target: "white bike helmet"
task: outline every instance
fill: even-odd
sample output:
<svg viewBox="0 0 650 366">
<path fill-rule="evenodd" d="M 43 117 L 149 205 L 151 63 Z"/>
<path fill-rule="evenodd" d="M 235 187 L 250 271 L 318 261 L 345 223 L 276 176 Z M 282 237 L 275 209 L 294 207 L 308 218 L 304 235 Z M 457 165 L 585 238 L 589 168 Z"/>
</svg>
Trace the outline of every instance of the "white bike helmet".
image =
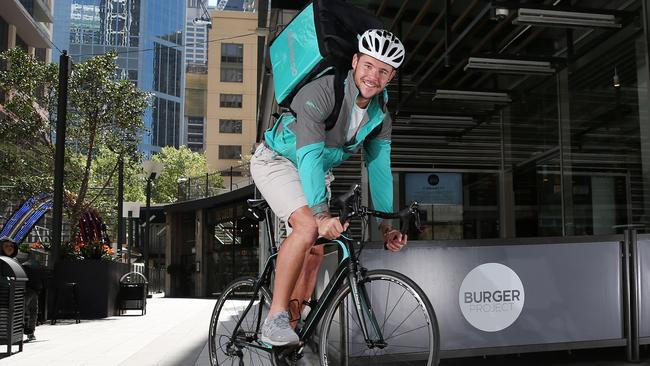
<svg viewBox="0 0 650 366">
<path fill-rule="evenodd" d="M 364 32 L 360 38 L 358 44 L 359 52 L 368 55 L 381 61 L 391 66 L 396 69 L 401 65 L 404 59 L 405 50 L 403 45 L 398 38 L 388 31 L 380 29 L 371 29 Z"/>
</svg>

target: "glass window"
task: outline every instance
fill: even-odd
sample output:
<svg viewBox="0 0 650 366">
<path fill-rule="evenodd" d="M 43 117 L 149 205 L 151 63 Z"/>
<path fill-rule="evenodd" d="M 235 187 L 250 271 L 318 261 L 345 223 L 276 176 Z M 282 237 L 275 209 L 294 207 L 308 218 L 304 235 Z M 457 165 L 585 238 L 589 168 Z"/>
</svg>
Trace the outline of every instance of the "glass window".
<svg viewBox="0 0 650 366">
<path fill-rule="evenodd" d="M 505 180 L 512 179 L 512 187 L 506 186 L 505 195 L 512 188 L 514 232 L 507 234 L 519 237 L 592 235 L 605 235 L 619 233 L 628 225 L 636 225 L 647 231 L 649 202 L 648 198 L 650 155 L 647 103 L 639 102 L 647 99 L 647 66 L 643 36 L 631 35 L 589 46 L 587 53 L 579 48 L 588 46 L 575 40 L 575 68 L 559 70 L 555 75 L 541 80 L 504 110 Z"/>
<path fill-rule="evenodd" d="M 182 62 L 181 58 L 182 52 L 174 48 L 168 47 L 158 43 L 154 43 L 154 90 L 164 93 L 176 96 L 180 96 L 180 82 Z"/>
<path fill-rule="evenodd" d="M 203 137 L 199 135 L 200 136 L 194 135 L 188 135 L 188 143 L 202 143 L 203 141 Z"/>
<path fill-rule="evenodd" d="M 16 47 L 21 49 L 25 52 L 28 52 L 28 46 L 26 42 L 21 38 L 17 35 L 16 36 Z"/>
<path fill-rule="evenodd" d="M 243 82 L 243 69 L 240 67 L 222 66 L 220 72 L 220 77 L 221 75 L 220 82 Z"/>
<path fill-rule="evenodd" d="M 239 44 L 221 43 L 221 63 L 243 63 L 243 44 Z"/>
<path fill-rule="evenodd" d="M 420 240 L 440 240 L 494 238 L 499 237 L 498 177 L 497 173 L 449 172 L 414 172 L 405 174 L 401 177 L 403 201 L 406 205 L 416 200 L 420 205 L 420 211 L 421 225 L 420 230 L 410 230 L 409 238 Z"/>
<path fill-rule="evenodd" d="M 222 133 L 232 133 L 241 134 L 242 132 L 242 120 L 224 119 L 220 119 L 219 122 L 219 132 Z"/>
<path fill-rule="evenodd" d="M 202 134 L 203 132 L 203 126 L 192 125 L 188 124 L 188 134 Z"/>
<path fill-rule="evenodd" d="M 242 108 L 242 100 L 243 96 L 240 94 L 220 94 L 220 107 L 225 108 Z"/>
<path fill-rule="evenodd" d="M 244 275 L 254 276 L 258 274 L 259 260 L 258 254 L 259 250 L 259 227 L 257 221 L 252 221 L 245 216 L 246 208 L 243 204 L 237 203 L 230 206 L 208 209 L 206 213 L 206 222 L 205 226 L 208 233 L 204 247 L 206 251 L 206 261 L 208 293 L 222 292 L 226 285 L 235 278 Z"/>
<path fill-rule="evenodd" d="M 219 159 L 236 160 L 241 158 L 241 146 L 239 145 L 221 145 L 219 146 L 218 157 Z"/>
<path fill-rule="evenodd" d="M 221 57 L 220 74 L 222 82 L 243 82 L 243 44 L 222 43 L 221 48 Z"/>
</svg>

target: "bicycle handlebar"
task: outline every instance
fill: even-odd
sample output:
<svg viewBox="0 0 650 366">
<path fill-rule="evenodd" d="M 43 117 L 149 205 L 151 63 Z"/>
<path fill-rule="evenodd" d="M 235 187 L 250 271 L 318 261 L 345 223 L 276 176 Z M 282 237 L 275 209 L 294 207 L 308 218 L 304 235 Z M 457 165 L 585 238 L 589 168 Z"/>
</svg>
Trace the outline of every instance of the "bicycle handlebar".
<svg viewBox="0 0 650 366">
<path fill-rule="evenodd" d="M 414 222 L 416 227 L 420 228 L 420 221 L 418 208 L 419 206 L 417 202 L 413 202 L 407 207 L 398 212 L 387 213 L 373 210 L 361 205 L 361 188 L 359 184 L 354 184 L 349 191 L 335 199 L 335 205 L 341 208 L 341 215 L 338 217 L 342 225 L 352 217 L 364 217 L 371 216 L 386 219 L 400 219 L 400 231 L 404 234 L 408 231 L 410 224 Z"/>
</svg>

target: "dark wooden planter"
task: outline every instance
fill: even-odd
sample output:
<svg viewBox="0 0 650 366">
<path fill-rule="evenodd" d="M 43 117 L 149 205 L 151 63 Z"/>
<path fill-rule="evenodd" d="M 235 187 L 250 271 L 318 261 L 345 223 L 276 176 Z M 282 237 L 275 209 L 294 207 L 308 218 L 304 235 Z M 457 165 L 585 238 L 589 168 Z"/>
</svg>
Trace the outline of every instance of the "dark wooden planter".
<svg viewBox="0 0 650 366">
<path fill-rule="evenodd" d="M 55 300 L 57 289 L 63 301 L 59 300 L 59 306 L 65 307 L 69 310 L 71 302 L 71 295 L 63 290 L 65 283 L 76 283 L 79 309 L 81 318 L 88 319 L 102 318 L 119 314 L 117 304 L 120 287 L 120 277 L 129 271 L 129 264 L 99 260 L 85 260 L 71 261 L 65 260 L 56 263 L 48 297 L 50 310 L 48 316 L 51 320 L 56 310 Z"/>
</svg>

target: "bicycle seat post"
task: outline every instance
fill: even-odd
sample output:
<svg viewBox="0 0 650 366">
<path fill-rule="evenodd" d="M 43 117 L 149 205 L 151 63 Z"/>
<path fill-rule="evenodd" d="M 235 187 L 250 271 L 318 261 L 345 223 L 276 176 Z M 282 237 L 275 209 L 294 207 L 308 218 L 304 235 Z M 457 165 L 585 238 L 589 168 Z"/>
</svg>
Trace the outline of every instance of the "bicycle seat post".
<svg viewBox="0 0 650 366">
<path fill-rule="evenodd" d="M 271 223 L 271 212 L 272 212 L 270 207 L 266 207 L 264 211 L 265 218 L 266 224 L 267 237 L 270 241 L 270 245 L 271 255 L 277 253 L 278 250 L 276 245 Z"/>
</svg>

